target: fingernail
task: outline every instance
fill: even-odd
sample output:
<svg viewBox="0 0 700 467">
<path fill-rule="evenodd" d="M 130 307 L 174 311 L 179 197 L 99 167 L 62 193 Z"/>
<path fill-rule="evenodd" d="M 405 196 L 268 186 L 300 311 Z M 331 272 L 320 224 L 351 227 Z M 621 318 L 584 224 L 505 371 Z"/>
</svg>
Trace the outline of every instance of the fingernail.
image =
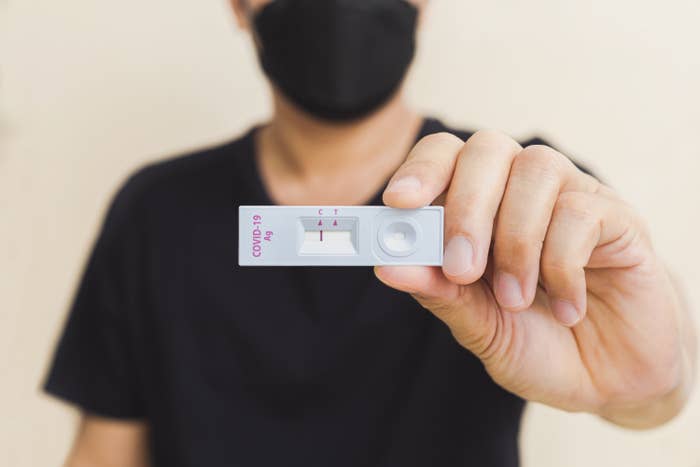
<svg viewBox="0 0 700 467">
<path fill-rule="evenodd" d="M 570 327 L 576 324 L 579 320 L 579 314 L 575 306 L 571 303 L 567 301 L 558 299 L 553 299 L 550 303 L 551 310 L 555 317 L 565 326 Z"/>
<path fill-rule="evenodd" d="M 474 250 L 472 243 L 465 237 L 461 235 L 456 235 L 448 243 L 444 251 L 443 270 L 448 274 L 454 276 L 462 275 L 473 268 Z"/>
<path fill-rule="evenodd" d="M 497 274 L 496 283 L 496 294 L 498 302 L 503 306 L 507 308 L 517 308 L 523 304 L 524 300 L 521 288 L 519 282 L 515 276 L 506 272 L 501 272 Z"/>
<path fill-rule="evenodd" d="M 413 176 L 407 176 L 396 180 L 390 183 L 386 190 L 388 192 L 404 193 L 409 192 L 418 192 L 421 188 L 421 181 L 417 177 Z"/>
</svg>

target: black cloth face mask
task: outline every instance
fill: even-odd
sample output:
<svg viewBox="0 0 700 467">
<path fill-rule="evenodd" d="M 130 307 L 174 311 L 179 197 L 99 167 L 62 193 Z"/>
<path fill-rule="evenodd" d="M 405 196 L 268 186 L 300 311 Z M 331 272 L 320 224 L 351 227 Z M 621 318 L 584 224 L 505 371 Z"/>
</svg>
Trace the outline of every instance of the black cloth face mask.
<svg viewBox="0 0 700 467">
<path fill-rule="evenodd" d="M 392 97 L 401 84 L 414 55 L 415 47 L 415 34 L 418 12 L 416 7 L 404 0 L 274 0 L 262 8 L 253 18 L 261 65 L 266 74 L 285 96 L 302 109 L 319 118 L 338 121 L 357 119 L 372 112 Z"/>
</svg>

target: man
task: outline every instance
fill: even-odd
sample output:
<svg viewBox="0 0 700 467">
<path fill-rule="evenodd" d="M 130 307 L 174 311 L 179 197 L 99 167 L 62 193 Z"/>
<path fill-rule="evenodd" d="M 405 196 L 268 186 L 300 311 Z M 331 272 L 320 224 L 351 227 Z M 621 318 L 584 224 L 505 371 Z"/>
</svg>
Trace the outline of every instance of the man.
<svg viewBox="0 0 700 467">
<path fill-rule="evenodd" d="M 495 130 L 470 133 L 449 130 L 436 120 L 421 118 L 405 105 L 400 87 L 413 55 L 415 27 L 426 0 L 235 0 L 233 6 L 241 25 L 252 32 L 264 69 L 272 84 L 275 111 L 271 121 L 231 143 L 145 168 L 132 176 L 116 197 L 90 259 L 46 383 L 47 391 L 78 405 L 84 415 L 68 466 L 436 465 L 517 466 L 517 433 L 524 400 L 534 400 L 569 411 L 588 411 L 625 427 L 649 428 L 672 418 L 683 407 L 694 376 L 695 340 L 689 319 L 639 216 L 610 190 L 549 146 L 519 143 Z M 380 204 L 402 209 L 443 203 L 447 217 L 443 267 L 331 268 L 242 268 L 235 266 L 236 204 Z"/>
</svg>

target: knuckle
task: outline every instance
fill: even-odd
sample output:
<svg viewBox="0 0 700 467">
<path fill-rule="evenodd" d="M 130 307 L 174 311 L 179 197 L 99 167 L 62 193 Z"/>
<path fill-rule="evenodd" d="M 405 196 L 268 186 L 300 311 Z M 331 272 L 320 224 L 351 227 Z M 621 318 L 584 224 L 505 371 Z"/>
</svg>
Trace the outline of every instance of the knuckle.
<svg viewBox="0 0 700 467">
<path fill-rule="evenodd" d="M 536 144 L 525 147 L 521 153 L 522 156 L 527 156 L 547 161 L 560 161 L 565 159 L 563 155 L 556 150 L 546 145 Z"/>
<path fill-rule="evenodd" d="M 511 271 L 519 270 L 528 266 L 535 258 L 539 257 L 542 248 L 543 242 L 530 236 L 520 235 L 515 235 L 501 236 L 496 242 L 494 253 L 498 264 Z"/>
<path fill-rule="evenodd" d="M 416 159 L 406 164 L 405 169 L 413 173 L 422 178 L 426 177 L 432 177 L 437 176 L 441 178 L 446 178 L 451 176 L 452 168 L 449 164 L 442 160 L 435 157 L 428 157 L 424 158 Z"/>
<path fill-rule="evenodd" d="M 478 192 L 463 193 L 458 196 L 452 195 L 448 192 L 445 209 L 446 210 L 447 224 L 457 233 L 464 233 L 473 228 L 475 224 L 487 223 L 488 211 L 482 198 Z"/>
<path fill-rule="evenodd" d="M 583 221 L 588 224 L 593 224 L 597 222 L 596 216 L 593 207 L 592 199 L 589 194 L 581 192 L 563 192 L 558 197 L 554 207 L 554 217 L 561 217 L 574 218 L 579 221 Z"/>
<path fill-rule="evenodd" d="M 422 137 L 416 146 L 437 146 L 454 147 L 458 146 L 461 147 L 464 143 L 460 138 L 453 134 L 446 132 L 438 132 Z"/>
<path fill-rule="evenodd" d="M 565 257 L 544 254 L 541 259 L 540 269 L 544 280 L 551 285 L 556 284 L 569 284 L 574 283 L 577 275 L 580 270 L 577 265 L 573 263 Z"/>
<path fill-rule="evenodd" d="M 585 191 L 594 194 L 602 195 L 609 192 L 602 182 L 593 176 L 589 174 L 583 172 L 577 169 L 580 177 L 585 181 Z"/>
<path fill-rule="evenodd" d="M 473 147 L 473 146 L 482 147 L 488 150 L 498 149 L 503 148 L 513 152 L 517 151 L 521 149 L 520 145 L 512 138 L 506 134 L 500 131 L 492 129 L 481 129 L 476 132 L 468 139 L 467 144 Z"/>
<path fill-rule="evenodd" d="M 556 274 L 557 276 L 568 273 L 576 268 L 574 263 L 568 259 L 567 255 L 551 254 L 546 247 L 541 259 L 541 268 L 544 273 Z"/>
<path fill-rule="evenodd" d="M 513 169 L 516 172 L 525 172 L 531 174 L 539 180 L 544 179 L 559 179 L 565 160 L 564 156 L 555 150 L 547 146 L 541 145 L 532 145 L 523 149 L 514 160 Z"/>
</svg>

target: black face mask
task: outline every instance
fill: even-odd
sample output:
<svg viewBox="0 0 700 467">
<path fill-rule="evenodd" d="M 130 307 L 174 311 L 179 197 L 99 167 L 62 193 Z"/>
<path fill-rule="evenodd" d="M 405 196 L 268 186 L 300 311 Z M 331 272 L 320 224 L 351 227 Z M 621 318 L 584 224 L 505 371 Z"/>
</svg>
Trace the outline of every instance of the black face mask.
<svg viewBox="0 0 700 467">
<path fill-rule="evenodd" d="M 382 105 L 396 92 L 405 75 L 414 55 L 417 8 L 403 0 L 273 0 L 255 16 L 254 23 L 259 43 L 259 56 L 264 71 L 277 87 L 294 103 L 309 113 L 327 120 L 352 120 L 368 114 Z"/>
</svg>

